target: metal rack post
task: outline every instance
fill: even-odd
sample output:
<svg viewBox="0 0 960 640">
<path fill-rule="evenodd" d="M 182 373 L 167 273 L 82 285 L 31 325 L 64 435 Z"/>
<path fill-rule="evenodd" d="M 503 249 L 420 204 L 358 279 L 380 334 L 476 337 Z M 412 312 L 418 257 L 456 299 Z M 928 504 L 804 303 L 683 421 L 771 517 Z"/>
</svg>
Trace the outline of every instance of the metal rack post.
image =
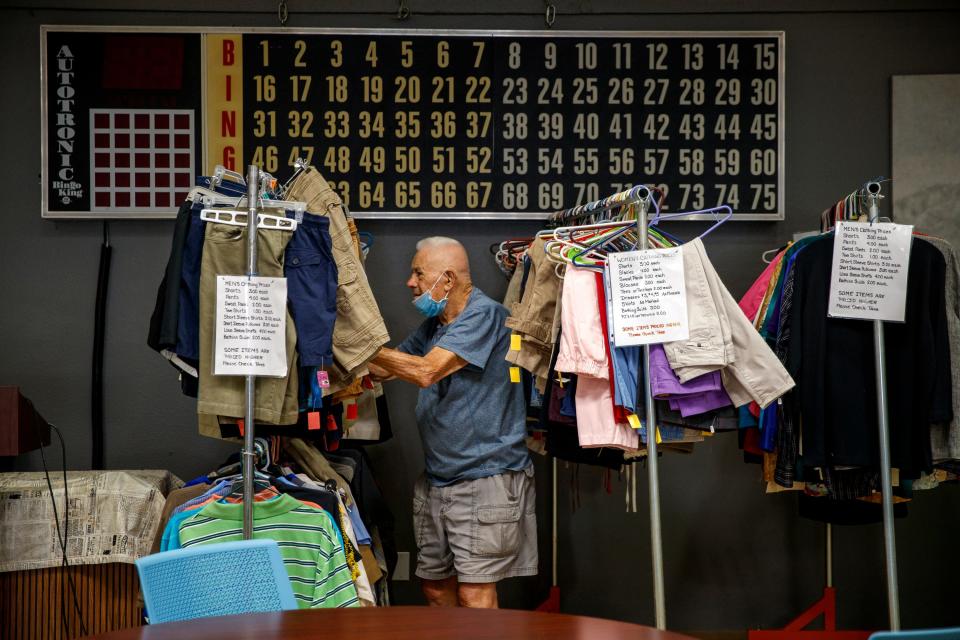
<svg viewBox="0 0 960 640">
<path fill-rule="evenodd" d="M 664 580 L 658 463 L 656 412 L 650 382 L 650 345 L 643 345 L 643 370 L 642 391 L 646 409 L 647 463 L 649 489 L 651 540 L 655 617 L 656 627 L 663 631 L 666 627 Z M 651 196 L 649 190 L 641 189 L 636 193 L 639 199 L 637 219 L 639 240 L 639 249 L 644 250 L 648 248 L 647 214 Z"/>
<path fill-rule="evenodd" d="M 552 495 L 552 587 L 558 587 L 558 498 L 557 494 L 558 484 L 558 462 L 556 457 L 552 458 L 552 484 L 553 488 Z"/>
<path fill-rule="evenodd" d="M 887 593 L 890 627 L 891 631 L 900 631 L 899 605 L 892 488 L 886 375 L 886 360 L 883 321 L 873 320 L 877 401 L 879 424 L 880 465 L 887 587 Z M 868 182 L 865 187 L 869 210 L 869 220 L 872 225 L 879 220 L 877 201 L 881 190 L 880 184 L 876 182 Z"/>
<path fill-rule="evenodd" d="M 833 587 L 833 556 L 832 533 L 832 523 L 826 523 L 826 550 L 825 554 L 826 566 L 826 585 L 829 589 Z"/>
<path fill-rule="evenodd" d="M 252 539 L 253 527 L 253 519 L 255 436 L 255 375 L 247 375 L 245 381 L 245 398 L 246 402 L 244 427 L 244 447 L 242 453 L 243 501 L 243 540 Z M 259 169 L 254 165 L 249 165 L 247 175 L 247 199 L 248 209 L 247 232 L 247 274 L 248 278 L 257 276 L 257 232 L 260 174 Z"/>
</svg>

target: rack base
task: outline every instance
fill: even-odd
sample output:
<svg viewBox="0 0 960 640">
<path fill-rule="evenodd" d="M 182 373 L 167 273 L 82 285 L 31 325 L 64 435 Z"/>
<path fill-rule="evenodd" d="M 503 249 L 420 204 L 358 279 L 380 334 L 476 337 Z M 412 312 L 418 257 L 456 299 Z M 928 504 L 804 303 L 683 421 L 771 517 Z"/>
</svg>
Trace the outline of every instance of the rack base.
<svg viewBox="0 0 960 640">
<path fill-rule="evenodd" d="M 748 635 L 748 640 L 867 640 L 872 632 L 868 631 L 836 630 L 836 589 L 832 587 L 825 587 L 822 598 L 797 617 L 781 630 L 749 630 Z M 824 619 L 824 630 L 810 630 L 804 629 L 822 615 Z"/>
</svg>

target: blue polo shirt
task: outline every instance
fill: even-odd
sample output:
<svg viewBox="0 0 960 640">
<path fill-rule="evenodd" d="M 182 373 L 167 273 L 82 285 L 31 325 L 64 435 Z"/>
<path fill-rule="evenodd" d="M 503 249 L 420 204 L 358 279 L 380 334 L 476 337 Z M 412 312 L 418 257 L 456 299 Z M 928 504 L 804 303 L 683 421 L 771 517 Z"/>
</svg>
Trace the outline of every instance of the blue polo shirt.
<svg viewBox="0 0 960 640">
<path fill-rule="evenodd" d="M 427 477 L 434 486 L 444 486 L 466 479 L 474 479 L 526 468 L 530 463 L 525 441 L 526 431 L 522 384 L 510 383 L 509 364 L 505 359 L 510 343 L 510 331 L 504 324 L 509 311 L 474 287 L 461 314 L 446 326 L 436 318 L 429 318 L 397 347 L 410 355 L 424 356 L 436 346 L 451 351 L 467 362 L 465 367 L 419 392 L 416 412 L 425 458 Z"/>
</svg>

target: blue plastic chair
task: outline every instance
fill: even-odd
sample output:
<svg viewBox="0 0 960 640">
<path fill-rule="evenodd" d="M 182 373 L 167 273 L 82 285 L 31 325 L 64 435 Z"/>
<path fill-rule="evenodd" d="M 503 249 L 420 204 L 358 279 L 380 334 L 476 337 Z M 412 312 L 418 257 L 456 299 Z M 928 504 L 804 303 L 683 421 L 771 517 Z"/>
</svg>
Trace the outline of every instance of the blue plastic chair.
<svg viewBox="0 0 960 640">
<path fill-rule="evenodd" d="M 960 640 L 960 627 L 947 628 L 898 631 L 887 631 L 872 633 L 869 640 Z"/>
<path fill-rule="evenodd" d="M 151 624 L 206 617 L 255 612 L 292 610 L 298 607 L 275 540 L 250 540 L 205 545 L 159 553 L 136 560 L 144 600 Z"/>
</svg>

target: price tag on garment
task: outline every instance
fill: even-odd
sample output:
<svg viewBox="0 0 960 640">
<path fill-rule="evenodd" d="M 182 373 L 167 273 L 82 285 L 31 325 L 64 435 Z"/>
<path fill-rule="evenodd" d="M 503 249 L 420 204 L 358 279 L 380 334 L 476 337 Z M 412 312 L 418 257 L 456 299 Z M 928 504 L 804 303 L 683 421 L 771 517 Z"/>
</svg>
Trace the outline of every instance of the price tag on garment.
<svg viewBox="0 0 960 640">
<path fill-rule="evenodd" d="M 513 383 L 520 383 L 521 379 L 520 368 L 515 366 L 509 368 L 510 381 Z"/>
<path fill-rule="evenodd" d="M 904 322 L 907 281 L 913 226 L 888 223 L 867 223 L 840 221 L 836 228 L 829 298 L 828 315 L 831 317 Z"/>
<path fill-rule="evenodd" d="M 670 248 L 612 253 L 608 254 L 608 276 L 611 290 L 614 343 L 618 347 L 669 342 L 686 339 L 689 335 L 686 294 L 681 248 Z"/>
<path fill-rule="evenodd" d="M 329 373 L 325 370 L 317 370 L 317 381 L 319 386 L 323 389 L 327 389 L 331 386 L 329 377 Z"/>
<path fill-rule="evenodd" d="M 642 425 L 639 418 L 636 414 L 632 413 L 627 415 L 628 422 L 631 428 L 636 429 L 640 429 Z"/>
<path fill-rule="evenodd" d="M 522 336 L 515 333 L 511 335 L 510 351 L 520 351 L 522 347 Z"/>
<path fill-rule="evenodd" d="M 282 377 L 288 374 L 285 334 L 287 289 L 286 279 L 273 277 L 217 276 L 216 331 L 215 338 L 214 375 L 251 375 L 269 377 Z"/>
</svg>

